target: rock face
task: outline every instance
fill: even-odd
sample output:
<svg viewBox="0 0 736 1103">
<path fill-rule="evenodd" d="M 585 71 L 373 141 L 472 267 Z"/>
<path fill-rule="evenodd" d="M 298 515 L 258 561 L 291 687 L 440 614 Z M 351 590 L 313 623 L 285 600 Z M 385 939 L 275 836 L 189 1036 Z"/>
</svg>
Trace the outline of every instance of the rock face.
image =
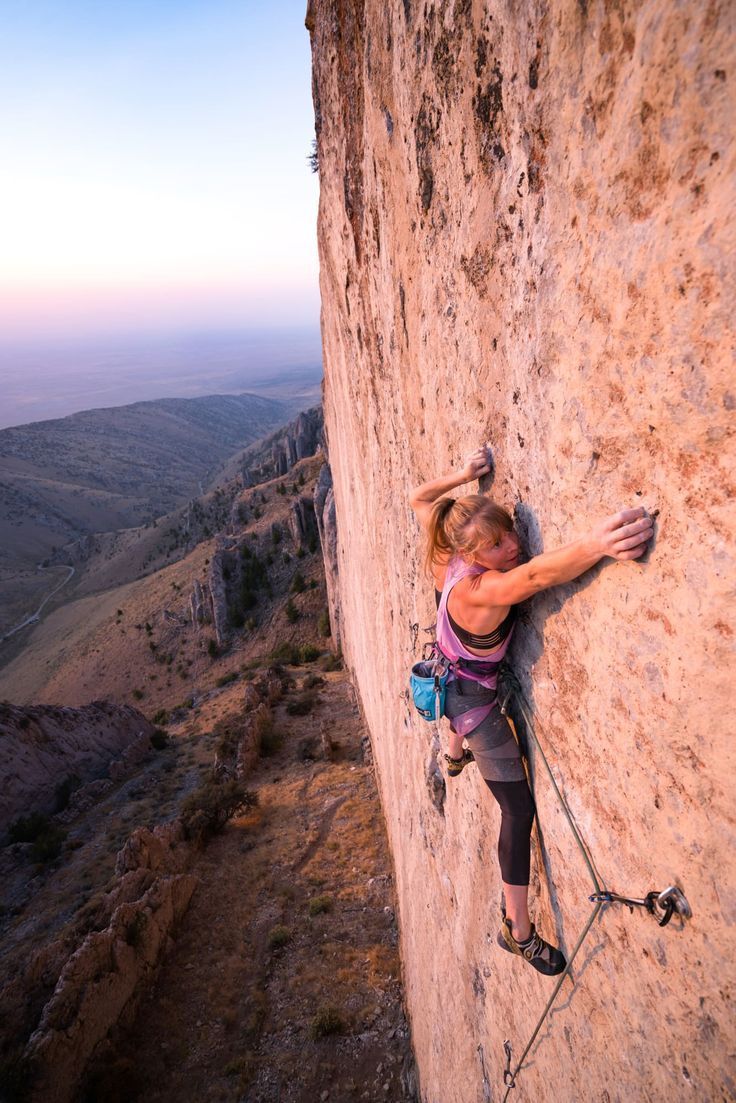
<svg viewBox="0 0 736 1103">
<path fill-rule="evenodd" d="M 102 774 L 117 778 L 149 752 L 153 725 L 133 707 L 96 702 L 79 709 L 44 705 L 22 708 L 6 704 L 0 705 L 0 776 L 4 777 L 0 797 L 0 835 L 19 816 L 33 812 L 52 813 L 57 810 L 59 786 L 72 777 L 77 788 L 100 778 Z"/>
<path fill-rule="evenodd" d="M 394 3 L 311 0 L 308 10 L 321 189 L 319 227 L 325 380 L 324 411 L 337 523 L 334 565 L 325 552 L 340 611 L 340 638 L 370 729 L 397 874 L 406 990 L 424 1103 L 482 1103 L 503 1093 L 503 1040 L 509 1038 L 519 1058 L 553 985 L 495 946 L 500 880 L 495 853 L 499 811 L 478 776 L 467 770 L 434 802 L 428 788 L 427 760 L 436 756 L 430 729 L 403 700 L 408 670 L 434 619 L 431 586 L 420 571 L 420 535 L 406 499 L 411 486 L 460 466 L 463 456 L 490 438 L 497 462 L 493 494 L 513 511 L 528 552 L 555 547 L 619 507 L 642 504 L 659 511 L 656 547 L 645 564 L 610 564 L 534 600 L 516 632 L 512 659 L 538 714 L 540 737 L 607 888 L 637 896 L 679 880 L 695 911 L 692 921 L 660 929 L 647 914 L 609 906 L 595 923 L 557 1006 L 518 1079 L 519 1100 L 715 1099 L 734 1090 L 725 1058 L 734 1041 L 727 994 L 733 982 L 733 856 L 722 840 L 733 838 L 732 748 L 721 736 L 730 693 L 724 674 L 734 634 L 726 610 L 733 569 L 733 381 L 730 370 L 732 308 L 723 291 L 733 285 L 729 126 L 735 63 L 729 4 L 645 3 Z M 532 894 L 538 926 L 570 952 L 589 914 L 591 883 L 537 755 L 531 754 L 543 847 L 535 845 Z"/>
</svg>

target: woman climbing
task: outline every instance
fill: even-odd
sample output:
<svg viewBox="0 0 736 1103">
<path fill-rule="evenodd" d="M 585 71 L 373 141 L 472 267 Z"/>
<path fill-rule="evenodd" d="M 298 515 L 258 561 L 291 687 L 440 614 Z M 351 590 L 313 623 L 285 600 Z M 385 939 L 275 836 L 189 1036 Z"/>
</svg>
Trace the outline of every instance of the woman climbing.
<svg viewBox="0 0 736 1103">
<path fill-rule="evenodd" d="M 603 520 L 577 539 L 556 550 L 539 554 L 523 565 L 519 563 L 520 544 L 509 512 L 479 493 L 453 500 L 446 493 L 489 472 L 489 450 L 483 447 L 468 457 L 462 469 L 415 488 L 409 501 L 427 536 L 426 565 L 434 580 L 437 605 L 437 644 L 453 666 L 446 693 L 445 712 L 451 722 L 449 753 L 445 755 L 449 776 L 457 776 L 473 760 L 502 810 L 498 849 L 504 896 L 498 945 L 524 957 L 541 973 L 555 976 L 565 968 L 565 955 L 538 935 L 528 913 L 531 831 L 536 810 L 513 731 L 499 710 L 496 697 L 497 669 L 508 648 L 514 625 L 516 605 L 539 591 L 576 579 L 605 556 L 628 561 L 642 556 L 653 533 L 653 522 L 642 508 L 623 510 Z"/>
</svg>

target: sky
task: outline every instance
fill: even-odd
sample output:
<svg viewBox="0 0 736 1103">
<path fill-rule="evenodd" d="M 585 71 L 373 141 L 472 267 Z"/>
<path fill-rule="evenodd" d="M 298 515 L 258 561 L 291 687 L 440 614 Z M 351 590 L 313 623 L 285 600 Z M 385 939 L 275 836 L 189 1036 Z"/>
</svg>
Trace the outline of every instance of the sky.
<svg viewBox="0 0 736 1103">
<path fill-rule="evenodd" d="M 308 33 L 303 25 L 307 0 L 127 0 L 120 4 L 88 0 L 0 1 L 0 340 L 55 339 L 102 333 L 140 333 L 192 329 L 318 325 L 319 317 L 316 235 L 318 180 L 307 163 L 314 134 Z"/>
</svg>

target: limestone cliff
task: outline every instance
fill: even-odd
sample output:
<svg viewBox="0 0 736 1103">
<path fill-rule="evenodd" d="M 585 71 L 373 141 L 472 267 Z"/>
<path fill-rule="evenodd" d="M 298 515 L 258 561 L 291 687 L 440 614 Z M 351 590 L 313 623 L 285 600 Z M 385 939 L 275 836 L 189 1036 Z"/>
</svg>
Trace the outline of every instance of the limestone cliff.
<svg viewBox="0 0 736 1103">
<path fill-rule="evenodd" d="M 553 768 L 608 887 L 635 895 L 680 881 L 695 911 L 692 921 L 662 929 L 644 913 L 605 909 L 514 1091 L 516 1100 L 715 1099 L 735 1091 L 726 1062 L 735 1040 L 728 1000 L 733 980 L 733 803 L 725 664 L 731 656 L 733 631 L 727 609 L 733 566 L 733 378 L 729 376 L 732 310 L 724 292 L 733 279 L 732 144 L 734 46 L 727 3 L 534 2 L 310 0 L 308 11 L 321 194 L 318 226 L 325 373 L 324 414 L 334 497 L 340 638 L 370 727 L 397 875 L 406 989 L 425 1103 L 479 1103 L 502 1097 L 503 1039 L 521 1053 L 552 985 L 494 947 L 500 882 L 494 854 L 498 811 L 477 776 L 463 775 L 435 802 L 425 780 L 432 737 L 403 699 L 408 669 L 434 618 L 430 586 L 419 570 L 419 533 L 406 500 L 410 486 L 450 469 L 483 440 L 492 440 L 498 469 L 492 492 L 515 513 L 528 553 L 556 546 L 619 506 L 642 504 L 659 511 L 656 547 L 644 565 L 610 564 L 535 600 L 516 635 L 513 660 L 533 703 Z M 570 952 L 589 912 L 589 881 L 549 784 L 532 755 L 544 849 L 535 848 L 534 892 L 538 922 Z"/>
</svg>

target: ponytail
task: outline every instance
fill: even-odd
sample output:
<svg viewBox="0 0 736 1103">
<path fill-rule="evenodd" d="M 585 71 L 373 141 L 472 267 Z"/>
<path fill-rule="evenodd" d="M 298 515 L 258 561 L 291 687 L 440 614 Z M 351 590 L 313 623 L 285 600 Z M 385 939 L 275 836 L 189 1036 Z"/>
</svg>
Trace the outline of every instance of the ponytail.
<svg viewBox="0 0 736 1103">
<path fill-rule="evenodd" d="M 446 531 L 446 521 L 455 504 L 455 499 L 447 497 L 442 497 L 433 504 L 427 529 L 427 544 L 424 562 L 426 572 L 431 575 L 434 564 L 443 556 L 452 554 L 454 550 L 453 545 Z"/>
</svg>

